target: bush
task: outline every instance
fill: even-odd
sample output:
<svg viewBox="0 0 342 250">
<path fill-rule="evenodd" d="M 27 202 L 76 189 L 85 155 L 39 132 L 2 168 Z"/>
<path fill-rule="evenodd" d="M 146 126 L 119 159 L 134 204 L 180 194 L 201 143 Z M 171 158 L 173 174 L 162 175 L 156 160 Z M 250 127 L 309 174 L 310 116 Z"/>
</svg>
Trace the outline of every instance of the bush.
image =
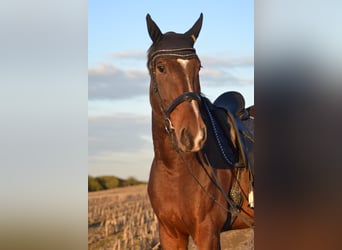
<svg viewBox="0 0 342 250">
<path fill-rule="evenodd" d="M 125 182 L 125 186 L 131 186 L 141 184 L 143 183 L 139 181 L 133 177 L 129 177 Z"/>
<path fill-rule="evenodd" d="M 147 182 L 143 182 L 139 181 L 133 177 L 130 177 L 126 180 L 124 180 L 114 176 L 104 176 L 96 177 L 88 176 L 88 192 L 98 191 L 116 188 L 121 187 L 137 185 L 141 184 L 145 184 Z"/>
<path fill-rule="evenodd" d="M 103 190 L 103 188 L 96 178 L 89 176 L 88 177 L 88 192 L 97 191 Z"/>
<path fill-rule="evenodd" d="M 103 189 L 110 189 L 120 187 L 123 180 L 120 179 L 116 177 L 112 176 L 101 176 L 96 178 L 101 185 Z"/>
</svg>

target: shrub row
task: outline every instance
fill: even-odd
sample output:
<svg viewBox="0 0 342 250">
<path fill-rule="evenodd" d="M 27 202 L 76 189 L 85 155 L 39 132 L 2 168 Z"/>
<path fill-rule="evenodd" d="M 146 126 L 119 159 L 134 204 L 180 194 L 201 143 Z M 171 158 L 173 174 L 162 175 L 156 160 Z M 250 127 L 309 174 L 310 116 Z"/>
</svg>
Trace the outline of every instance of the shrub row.
<svg viewBox="0 0 342 250">
<path fill-rule="evenodd" d="M 116 188 L 121 187 L 132 186 L 134 185 L 145 184 L 146 182 L 139 181 L 133 177 L 129 177 L 127 180 L 123 179 L 113 176 L 104 176 L 96 177 L 88 176 L 88 192 L 98 191 Z"/>
</svg>

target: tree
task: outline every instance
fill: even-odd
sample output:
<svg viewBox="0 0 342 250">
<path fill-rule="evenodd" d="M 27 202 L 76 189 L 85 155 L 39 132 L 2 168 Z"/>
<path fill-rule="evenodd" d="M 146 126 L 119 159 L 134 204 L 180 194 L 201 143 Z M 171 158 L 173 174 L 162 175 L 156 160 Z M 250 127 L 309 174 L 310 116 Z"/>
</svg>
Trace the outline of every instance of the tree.
<svg viewBox="0 0 342 250">
<path fill-rule="evenodd" d="M 98 191 L 103 190 L 103 188 L 96 178 L 92 177 L 93 176 L 88 176 L 88 192 Z"/>
</svg>

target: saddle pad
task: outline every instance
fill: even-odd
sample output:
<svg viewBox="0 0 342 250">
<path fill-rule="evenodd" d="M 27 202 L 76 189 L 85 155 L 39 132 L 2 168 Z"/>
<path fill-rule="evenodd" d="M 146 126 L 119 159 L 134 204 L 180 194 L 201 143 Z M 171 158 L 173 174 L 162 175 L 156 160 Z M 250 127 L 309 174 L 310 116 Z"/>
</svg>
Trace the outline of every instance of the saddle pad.
<svg viewBox="0 0 342 250">
<path fill-rule="evenodd" d="M 222 128 L 221 126 L 214 116 L 213 111 L 216 107 L 206 98 L 202 96 L 202 104 L 201 111 L 203 119 L 206 125 L 208 131 L 208 135 L 207 140 L 202 150 L 207 160 L 212 167 L 218 169 L 222 169 L 233 168 L 239 159 L 239 153 L 231 140 L 226 135 L 227 131 L 231 131 L 229 127 Z"/>
<path fill-rule="evenodd" d="M 254 162 L 253 159 L 252 145 L 254 140 L 253 130 L 254 124 L 252 119 L 243 120 L 237 119 L 226 110 L 211 103 L 209 99 L 202 97 L 202 116 L 208 130 L 208 136 L 206 144 L 204 146 L 203 151 L 207 157 L 210 164 L 215 168 L 220 168 L 247 167 L 249 163 Z"/>
</svg>

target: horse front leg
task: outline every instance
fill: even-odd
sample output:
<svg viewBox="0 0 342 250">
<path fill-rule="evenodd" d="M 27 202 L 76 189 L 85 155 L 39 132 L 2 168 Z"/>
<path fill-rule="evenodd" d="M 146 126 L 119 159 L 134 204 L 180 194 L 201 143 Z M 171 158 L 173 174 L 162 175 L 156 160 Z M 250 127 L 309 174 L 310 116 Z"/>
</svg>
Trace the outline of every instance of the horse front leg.
<svg viewBox="0 0 342 250">
<path fill-rule="evenodd" d="M 194 240 L 196 245 L 198 248 L 198 250 L 209 250 L 207 249 L 214 250 L 220 250 L 221 248 L 220 243 L 220 239 L 219 235 L 211 236 L 211 237 L 207 235 L 203 235 L 202 238 L 198 239 L 199 240 Z"/>
<path fill-rule="evenodd" d="M 207 228 L 207 229 L 204 228 L 194 236 L 193 239 L 195 243 L 198 248 L 198 250 L 219 250 L 221 249 L 220 242 L 220 232 L 214 232 Z"/>
<path fill-rule="evenodd" d="M 159 230 L 160 241 L 162 250 L 186 250 L 188 245 L 188 235 L 182 234 L 175 229 L 173 228 L 168 228 L 160 223 Z"/>
</svg>

